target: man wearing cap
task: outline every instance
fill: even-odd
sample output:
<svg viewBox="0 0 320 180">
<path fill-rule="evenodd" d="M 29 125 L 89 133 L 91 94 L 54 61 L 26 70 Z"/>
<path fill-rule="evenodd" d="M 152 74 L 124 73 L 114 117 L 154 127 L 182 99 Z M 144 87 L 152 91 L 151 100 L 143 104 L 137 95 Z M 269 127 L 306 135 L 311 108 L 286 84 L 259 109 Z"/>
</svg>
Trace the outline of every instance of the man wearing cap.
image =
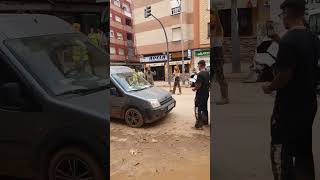
<svg viewBox="0 0 320 180">
<path fill-rule="evenodd" d="M 267 94 L 277 91 L 274 108 L 271 120 L 271 157 L 273 174 L 275 180 L 315 180 L 314 163 L 312 149 L 312 128 L 317 109 L 316 84 L 316 75 L 317 63 L 319 56 L 319 41 L 317 37 L 306 29 L 304 21 L 305 7 L 305 0 L 285 0 L 281 6 L 282 12 L 279 16 L 283 21 L 284 26 L 288 31 L 282 38 L 277 40 L 279 44 L 279 49 L 275 66 L 276 76 L 270 85 L 263 86 L 263 90 Z"/>
<path fill-rule="evenodd" d="M 200 60 L 198 64 L 199 71 L 200 71 L 197 76 L 197 80 L 193 89 L 193 91 L 196 91 L 196 100 L 195 102 L 198 106 L 198 115 L 199 117 L 196 122 L 195 127 L 196 129 L 200 129 L 201 130 L 203 125 L 208 125 L 208 101 L 209 95 L 210 81 L 210 77 L 209 73 L 206 69 L 206 64 L 204 60 Z"/>
</svg>

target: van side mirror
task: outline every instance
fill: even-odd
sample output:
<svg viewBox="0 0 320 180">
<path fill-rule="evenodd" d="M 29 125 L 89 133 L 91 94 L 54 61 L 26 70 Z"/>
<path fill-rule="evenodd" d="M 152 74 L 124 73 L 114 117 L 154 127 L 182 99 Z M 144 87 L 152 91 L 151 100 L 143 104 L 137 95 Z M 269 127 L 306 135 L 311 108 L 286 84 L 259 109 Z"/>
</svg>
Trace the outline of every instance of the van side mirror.
<svg viewBox="0 0 320 180">
<path fill-rule="evenodd" d="M 17 83 L 16 83 L 10 82 L 12 83 L 7 83 L 1 86 L 0 89 L 1 102 L 1 106 L 5 106 L 3 107 L 6 108 L 13 110 L 18 110 L 24 107 L 25 103 L 24 99 L 23 99 L 20 85 Z"/>
<path fill-rule="evenodd" d="M 117 89 L 115 87 L 111 87 L 113 88 L 110 88 L 110 94 L 114 96 L 118 96 L 119 95 Z"/>
</svg>

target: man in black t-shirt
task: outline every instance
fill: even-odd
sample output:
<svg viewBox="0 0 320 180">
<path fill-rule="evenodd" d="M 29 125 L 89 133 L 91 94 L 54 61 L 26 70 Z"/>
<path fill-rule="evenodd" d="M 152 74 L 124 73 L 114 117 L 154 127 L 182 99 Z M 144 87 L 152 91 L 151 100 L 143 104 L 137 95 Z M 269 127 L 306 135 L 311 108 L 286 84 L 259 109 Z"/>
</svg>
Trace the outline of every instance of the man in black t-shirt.
<svg viewBox="0 0 320 180">
<path fill-rule="evenodd" d="M 318 47 L 319 41 L 317 37 L 307 30 L 304 24 L 305 4 L 305 0 L 287 0 L 280 6 L 283 11 L 280 16 L 283 20 L 284 25 L 288 31 L 279 41 L 279 49 L 275 66 L 276 76 L 271 84 L 263 87 L 264 93 L 269 94 L 276 89 L 277 93 L 274 108 L 271 120 L 271 154 L 272 168 L 275 180 L 315 180 L 314 166 L 312 148 L 312 128 L 317 109 L 316 84 L 316 74 L 318 55 Z"/>
<path fill-rule="evenodd" d="M 198 64 L 198 67 L 200 71 L 197 75 L 197 79 L 194 89 L 193 87 L 193 91 L 196 91 L 196 100 L 195 102 L 198 106 L 198 115 L 199 117 L 196 122 L 195 127 L 197 129 L 202 129 L 203 124 L 204 125 L 208 125 L 208 103 L 209 93 L 210 81 L 210 77 L 209 73 L 206 69 L 206 64 L 204 60 L 200 60 Z"/>
</svg>

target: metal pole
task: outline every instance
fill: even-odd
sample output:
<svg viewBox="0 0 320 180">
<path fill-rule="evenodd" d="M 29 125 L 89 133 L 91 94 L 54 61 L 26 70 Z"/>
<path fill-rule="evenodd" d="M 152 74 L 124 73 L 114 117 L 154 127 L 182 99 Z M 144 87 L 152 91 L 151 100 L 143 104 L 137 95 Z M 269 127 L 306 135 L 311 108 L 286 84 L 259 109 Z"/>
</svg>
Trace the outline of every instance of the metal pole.
<svg viewBox="0 0 320 180">
<path fill-rule="evenodd" d="M 231 16 L 232 26 L 232 71 L 233 73 L 237 73 L 241 72 L 240 55 L 240 41 L 239 32 L 238 27 L 239 29 L 238 23 L 238 19 L 237 4 L 237 0 L 232 0 L 232 12 Z"/>
<path fill-rule="evenodd" d="M 182 71 L 183 79 L 182 77 L 183 82 L 182 80 L 183 85 L 185 85 L 185 66 L 184 59 L 185 61 L 184 56 L 184 42 L 183 29 L 182 24 L 183 26 L 183 16 L 182 12 L 183 14 L 182 7 L 182 0 L 177 0 L 178 3 L 180 8 L 180 18 L 181 34 L 181 45 L 182 61 Z"/>
<path fill-rule="evenodd" d="M 160 24 L 164 32 L 166 40 L 167 50 L 167 54 L 166 52 L 167 56 L 167 63 L 168 67 L 167 68 L 168 72 L 168 76 L 169 90 L 171 90 L 171 78 L 170 65 L 169 50 L 169 45 L 166 31 L 161 21 L 152 14 L 150 15 L 157 20 Z"/>
</svg>

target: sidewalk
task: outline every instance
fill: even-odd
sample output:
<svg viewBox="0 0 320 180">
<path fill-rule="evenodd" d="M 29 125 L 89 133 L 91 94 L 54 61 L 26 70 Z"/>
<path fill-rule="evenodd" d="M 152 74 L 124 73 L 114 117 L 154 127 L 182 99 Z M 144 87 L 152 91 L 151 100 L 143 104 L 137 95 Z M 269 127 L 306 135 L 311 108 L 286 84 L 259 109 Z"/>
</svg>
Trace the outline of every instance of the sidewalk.
<svg viewBox="0 0 320 180">
<path fill-rule="evenodd" d="M 228 81 L 237 81 L 235 82 L 243 81 L 247 78 L 250 71 L 249 66 L 252 64 L 246 63 L 242 63 L 241 66 L 241 73 L 232 73 L 232 64 L 230 63 L 226 63 L 224 66 L 224 71 L 225 77 L 227 80 Z M 169 87 L 169 86 L 168 82 L 164 81 L 156 81 L 155 84 L 155 86 L 160 87 Z M 186 81 L 184 86 L 183 86 L 181 81 L 181 87 L 189 87 L 188 85 L 188 81 Z M 171 86 L 173 87 L 173 83 L 175 82 L 171 82 Z"/>
</svg>

